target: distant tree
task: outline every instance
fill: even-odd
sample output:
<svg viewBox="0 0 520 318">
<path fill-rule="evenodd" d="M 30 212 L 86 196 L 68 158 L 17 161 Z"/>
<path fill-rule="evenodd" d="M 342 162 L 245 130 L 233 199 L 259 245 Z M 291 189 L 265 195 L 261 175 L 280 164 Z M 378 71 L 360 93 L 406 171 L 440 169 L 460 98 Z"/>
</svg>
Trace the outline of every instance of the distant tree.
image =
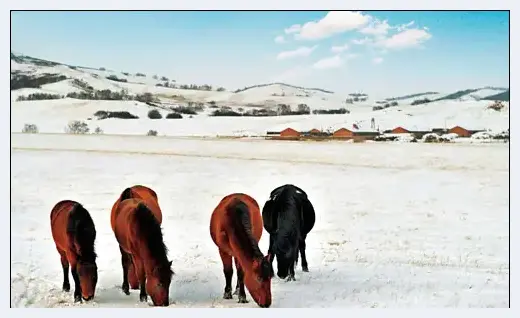
<svg viewBox="0 0 520 318">
<path fill-rule="evenodd" d="M 151 119 L 161 119 L 162 117 L 161 113 L 156 109 L 153 109 L 148 112 L 148 117 Z"/>
</svg>

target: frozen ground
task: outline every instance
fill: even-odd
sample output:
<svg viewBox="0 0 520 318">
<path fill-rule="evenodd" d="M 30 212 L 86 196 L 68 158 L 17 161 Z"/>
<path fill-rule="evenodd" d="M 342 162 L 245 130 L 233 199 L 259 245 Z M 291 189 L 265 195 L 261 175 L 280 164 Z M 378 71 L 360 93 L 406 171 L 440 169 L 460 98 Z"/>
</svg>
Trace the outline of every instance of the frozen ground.
<svg viewBox="0 0 520 318">
<path fill-rule="evenodd" d="M 165 138 L 12 134 L 11 209 L 11 307 L 148 307 L 139 302 L 137 290 L 127 297 L 120 290 L 122 273 L 118 248 L 109 224 L 110 206 L 125 187 L 138 183 L 149 185 L 157 191 L 164 215 L 163 228 L 175 272 L 170 294 L 174 307 L 256 307 L 251 297 L 248 305 L 238 305 L 235 300 L 222 300 L 224 278 L 218 253 L 209 236 L 209 215 L 221 198 L 232 192 L 246 192 L 256 198 L 262 206 L 273 188 L 284 183 L 295 183 L 307 191 L 317 211 L 317 224 L 308 237 L 307 250 L 310 272 L 304 274 L 298 266 L 296 282 L 287 283 L 276 278 L 272 281 L 273 307 L 508 307 L 508 202 L 509 148 L 503 144 L 477 145 L 306 143 L 253 141 L 226 141 Z M 52 206 L 61 199 L 72 199 L 83 203 L 93 216 L 98 232 L 97 242 L 99 281 L 95 301 L 81 305 L 72 305 L 72 293 L 61 293 L 62 277 L 59 256 L 55 249 L 50 232 L 49 215 Z M 259 246 L 265 253 L 269 237 L 264 233 Z"/>
</svg>

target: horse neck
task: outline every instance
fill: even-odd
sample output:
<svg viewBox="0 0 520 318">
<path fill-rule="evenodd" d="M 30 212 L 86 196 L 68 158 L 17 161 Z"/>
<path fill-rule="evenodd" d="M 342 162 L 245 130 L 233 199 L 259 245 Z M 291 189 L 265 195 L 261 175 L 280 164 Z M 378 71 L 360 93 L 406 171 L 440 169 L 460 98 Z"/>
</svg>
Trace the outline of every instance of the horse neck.
<svg viewBox="0 0 520 318">
<path fill-rule="evenodd" d="M 238 261 L 240 265 L 244 272 L 249 272 L 251 269 L 253 265 L 253 261 L 255 260 L 255 256 L 250 256 L 245 253 L 241 249 L 239 245 L 234 246 L 230 244 L 231 249 L 233 253 L 233 255 Z M 238 238 L 235 233 L 231 230 L 232 239 L 233 239 L 238 242 Z"/>
<path fill-rule="evenodd" d="M 155 257 L 153 256 L 148 248 L 147 242 L 143 240 L 139 240 L 138 246 L 140 253 L 140 257 L 143 263 L 143 266 L 146 274 L 149 275 L 153 272 L 152 271 L 160 265 L 160 261 Z"/>
</svg>

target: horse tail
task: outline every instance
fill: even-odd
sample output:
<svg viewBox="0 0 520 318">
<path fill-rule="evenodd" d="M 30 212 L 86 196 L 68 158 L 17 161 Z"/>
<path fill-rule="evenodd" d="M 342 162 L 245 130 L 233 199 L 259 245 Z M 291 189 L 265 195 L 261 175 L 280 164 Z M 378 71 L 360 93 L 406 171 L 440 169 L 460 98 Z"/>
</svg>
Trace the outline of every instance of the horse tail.
<svg viewBox="0 0 520 318">
<path fill-rule="evenodd" d="M 128 199 L 132 198 L 133 197 L 132 194 L 132 189 L 130 188 L 126 188 L 121 194 L 120 200 L 122 201 Z"/>
<path fill-rule="evenodd" d="M 253 253 L 256 257 L 264 257 L 260 250 L 258 246 L 258 242 L 254 238 L 251 231 L 252 229 L 252 225 L 248 207 L 247 204 L 237 198 L 232 203 L 228 205 L 227 210 L 228 215 L 234 222 L 236 228 L 239 229 L 238 233 L 242 240 L 249 242 L 247 245 L 252 249 Z"/>
<path fill-rule="evenodd" d="M 94 223 L 89 213 L 81 204 L 76 202 L 74 206 L 70 211 L 67 223 L 67 233 L 71 242 L 76 242 L 79 246 L 79 256 L 80 260 L 90 261 L 94 262 L 96 258 L 95 247 L 94 247 L 96 236 L 96 231 Z"/>
</svg>

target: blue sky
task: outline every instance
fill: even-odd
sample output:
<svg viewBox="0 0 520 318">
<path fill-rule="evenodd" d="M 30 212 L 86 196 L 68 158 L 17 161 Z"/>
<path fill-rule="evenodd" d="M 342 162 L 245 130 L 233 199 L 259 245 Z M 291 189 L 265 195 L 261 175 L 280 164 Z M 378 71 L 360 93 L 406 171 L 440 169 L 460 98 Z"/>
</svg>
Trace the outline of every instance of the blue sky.
<svg viewBox="0 0 520 318">
<path fill-rule="evenodd" d="M 164 75 L 181 82 L 218 85 L 233 89 L 253 84 L 281 81 L 296 85 L 325 88 L 342 93 L 363 92 L 383 97 L 427 91 L 446 91 L 485 86 L 509 86 L 509 14 L 505 12 L 366 11 L 356 12 L 303 11 L 297 12 L 192 12 L 13 12 L 11 16 L 11 50 L 33 56 L 76 65 L 106 68 L 119 71 Z"/>
</svg>

